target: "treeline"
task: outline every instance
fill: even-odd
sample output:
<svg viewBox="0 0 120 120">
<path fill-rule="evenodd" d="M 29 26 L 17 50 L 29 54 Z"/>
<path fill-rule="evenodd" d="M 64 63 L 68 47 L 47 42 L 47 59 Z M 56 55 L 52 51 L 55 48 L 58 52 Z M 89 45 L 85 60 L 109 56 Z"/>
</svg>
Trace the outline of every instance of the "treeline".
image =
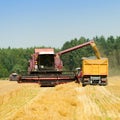
<svg viewBox="0 0 120 120">
<path fill-rule="evenodd" d="M 15 48 L 11 49 L 10 47 L 6 49 L 3 49 L 5 48 L 0 49 L 0 77 L 7 77 L 13 72 L 21 73 L 19 72 L 24 71 L 27 69 L 28 65 L 28 60 L 30 59 L 30 55 L 34 52 L 34 49 L 32 48 L 22 49 L 24 48 Z"/>
<path fill-rule="evenodd" d="M 22 71 L 26 72 L 28 67 L 28 61 L 33 53 L 34 53 L 34 48 L 25 48 L 27 49 L 19 48 L 12 48 L 8 47 L 10 48 L 1 48 L 0 51 L 0 77 L 8 77 L 12 72 L 16 72 L 19 73 Z M 111 36 L 107 38 L 106 38 L 103 36 L 99 37 L 95 37 L 93 38 L 100 52 L 102 57 L 107 57 L 109 60 L 109 68 L 110 74 L 115 73 L 116 70 L 119 75 L 120 69 L 120 36 L 116 37 Z M 94 52 L 90 45 L 75 51 L 70 52 L 62 56 L 62 58 L 64 65 L 64 69 L 68 69 L 73 70 L 77 67 L 80 67 L 81 65 L 81 58 L 84 57 L 95 57 Z M 83 37 L 79 38 L 81 39 L 76 39 L 76 38 L 70 41 L 65 42 L 61 49 L 55 48 L 55 51 L 59 51 L 67 49 L 72 47 L 89 41 L 90 40 Z"/>
</svg>

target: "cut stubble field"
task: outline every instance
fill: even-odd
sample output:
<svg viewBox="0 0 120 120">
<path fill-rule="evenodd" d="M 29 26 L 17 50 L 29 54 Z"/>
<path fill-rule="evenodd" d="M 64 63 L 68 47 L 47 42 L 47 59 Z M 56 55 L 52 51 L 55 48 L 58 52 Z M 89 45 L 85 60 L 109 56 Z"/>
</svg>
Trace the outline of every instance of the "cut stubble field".
<svg viewBox="0 0 120 120">
<path fill-rule="evenodd" d="M 74 83 L 74 82 L 66 84 L 59 85 L 55 87 L 41 87 L 37 84 L 33 83 L 26 83 L 18 84 L 18 83 L 14 81 L 0 80 L 0 120 L 48 120 L 46 119 L 53 120 L 119 120 L 120 118 L 120 76 L 116 76 L 114 77 L 109 77 L 108 80 L 108 86 L 91 86 L 89 85 L 85 87 L 82 87 L 81 84 Z"/>
</svg>

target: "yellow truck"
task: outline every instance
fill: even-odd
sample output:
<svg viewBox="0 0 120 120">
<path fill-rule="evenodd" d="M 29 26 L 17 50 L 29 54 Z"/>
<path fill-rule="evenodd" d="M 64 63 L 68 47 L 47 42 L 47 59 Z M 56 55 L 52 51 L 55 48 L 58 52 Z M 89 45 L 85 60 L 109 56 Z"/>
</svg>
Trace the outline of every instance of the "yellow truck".
<svg viewBox="0 0 120 120">
<path fill-rule="evenodd" d="M 108 68 L 108 59 L 106 58 L 101 58 L 100 53 L 94 41 L 92 42 L 90 42 L 90 44 L 93 49 L 96 56 L 97 57 L 93 59 L 83 58 L 82 61 L 82 68 L 79 69 L 77 73 L 78 74 L 77 79 L 77 81 L 82 83 L 82 86 L 89 85 L 87 84 L 91 85 L 95 85 L 99 84 L 100 85 L 105 85 L 103 86 L 107 85 Z"/>
<path fill-rule="evenodd" d="M 88 85 L 86 84 L 95 85 L 97 84 L 102 85 L 107 85 L 108 68 L 108 60 L 107 58 L 95 59 L 90 59 L 84 58 L 82 61 L 82 72 L 81 81 L 83 86 Z"/>
</svg>

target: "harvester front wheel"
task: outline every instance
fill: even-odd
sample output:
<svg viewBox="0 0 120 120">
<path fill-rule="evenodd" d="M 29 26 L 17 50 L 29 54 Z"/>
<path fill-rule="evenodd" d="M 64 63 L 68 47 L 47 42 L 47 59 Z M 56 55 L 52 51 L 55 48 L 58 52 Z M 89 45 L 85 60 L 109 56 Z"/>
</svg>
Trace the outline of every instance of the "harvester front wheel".
<svg viewBox="0 0 120 120">
<path fill-rule="evenodd" d="M 82 83 L 82 87 L 85 87 L 87 85 L 84 83 Z"/>
<path fill-rule="evenodd" d="M 22 83 L 21 76 L 19 76 L 17 81 L 18 83 Z"/>
</svg>

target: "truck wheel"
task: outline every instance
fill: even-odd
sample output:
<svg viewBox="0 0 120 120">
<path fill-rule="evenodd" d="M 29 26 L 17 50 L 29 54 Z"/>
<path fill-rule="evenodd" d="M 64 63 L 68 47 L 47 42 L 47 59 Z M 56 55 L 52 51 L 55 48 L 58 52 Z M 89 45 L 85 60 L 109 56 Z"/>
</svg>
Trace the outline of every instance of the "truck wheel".
<svg viewBox="0 0 120 120">
<path fill-rule="evenodd" d="M 106 83 L 101 83 L 98 85 L 102 86 L 106 86 L 108 84 Z"/>
<path fill-rule="evenodd" d="M 103 83 L 103 86 L 106 86 L 107 85 L 107 81 L 106 83 Z"/>
</svg>

